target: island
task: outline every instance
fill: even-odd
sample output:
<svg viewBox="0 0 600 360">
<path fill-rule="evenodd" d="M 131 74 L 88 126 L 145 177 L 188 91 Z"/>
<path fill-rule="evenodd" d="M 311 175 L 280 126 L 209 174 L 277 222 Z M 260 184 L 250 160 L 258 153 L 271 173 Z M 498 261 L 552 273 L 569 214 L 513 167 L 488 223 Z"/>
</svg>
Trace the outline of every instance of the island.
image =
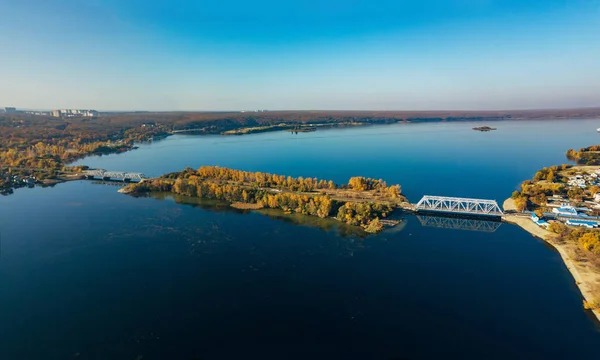
<svg viewBox="0 0 600 360">
<path fill-rule="evenodd" d="M 544 168 L 537 172 L 532 180 L 525 180 L 521 185 L 504 204 L 505 215 L 502 220 L 518 225 L 535 236 L 544 240 L 556 249 L 574 278 L 584 298 L 583 308 L 591 310 L 600 321 L 600 170 L 600 166 L 578 165 L 563 164 L 563 165 Z M 573 150 L 569 150 L 568 157 L 572 158 Z M 587 159 L 587 156 L 577 156 L 581 159 Z"/>
<path fill-rule="evenodd" d="M 477 131 L 486 132 L 496 130 L 498 129 L 492 127 L 486 126 L 482 126 L 480 127 L 473 127 L 472 129 Z"/>
<path fill-rule="evenodd" d="M 352 177 L 347 184 L 337 184 L 331 181 L 308 177 L 304 178 L 257 172 L 250 172 L 213 166 L 203 166 L 196 170 L 189 168 L 182 171 L 164 175 L 158 178 L 130 184 L 119 191 L 127 194 L 138 195 L 150 192 L 169 192 L 187 196 L 225 201 L 235 208 L 253 210 L 265 208 L 278 209 L 288 213 L 296 213 L 324 218 L 330 217 L 350 225 L 361 226 L 365 232 L 376 233 L 381 231 L 387 226 L 394 226 L 398 222 L 385 219 L 398 207 L 407 200 L 401 193 L 399 184 L 388 186 L 385 181 L 362 177 Z"/>
</svg>

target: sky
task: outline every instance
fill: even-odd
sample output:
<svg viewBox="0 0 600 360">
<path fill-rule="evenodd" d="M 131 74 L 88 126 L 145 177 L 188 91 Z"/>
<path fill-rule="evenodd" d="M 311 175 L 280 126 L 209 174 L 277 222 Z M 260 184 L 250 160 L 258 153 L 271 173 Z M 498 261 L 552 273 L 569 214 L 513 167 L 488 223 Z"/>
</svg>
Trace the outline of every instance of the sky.
<svg viewBox="0 0 600 360">
<path fill-rule="evenodd" d="M 105 110 L 208 110 L 462 110 L 600 107 L 600 0 L 348 0 L 256 1 L 97 0 L 0 0 L 0 105 L 31 109 L 75 108 Z"/>
</svg>

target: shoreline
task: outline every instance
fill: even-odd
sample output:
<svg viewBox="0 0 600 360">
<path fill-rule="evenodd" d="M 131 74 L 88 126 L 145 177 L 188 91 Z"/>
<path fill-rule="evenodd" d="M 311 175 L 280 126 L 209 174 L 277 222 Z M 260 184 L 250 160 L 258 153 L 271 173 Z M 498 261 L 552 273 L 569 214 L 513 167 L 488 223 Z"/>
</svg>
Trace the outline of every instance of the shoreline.
<svg viewBox="0 0 600 360">
<path fill-rule="evenodd" d="M 555 241 L 557 235 L 534 224 L 529 217 L 522 217 L 511 214 L 502 216 L 503 221 L 520 227 L 535 237 L 541 239 L 554 248 L 560 255 L 564 264 L 571 274 L 584 300 L 591 303 L 596 300 L 594 293 L 594 287 L 600 286 L 600 273 L 583 262 L 574 259 L 572 255 L 575 245 L 563 243 L 559 243 Z M 505 211 L 516 210 L 513 198 L 509 198 L 504 201 L 503 206 Z M 595 316 L 598 322 L 600 322 L 600 309 L 589 309 Z"/>
</svg>

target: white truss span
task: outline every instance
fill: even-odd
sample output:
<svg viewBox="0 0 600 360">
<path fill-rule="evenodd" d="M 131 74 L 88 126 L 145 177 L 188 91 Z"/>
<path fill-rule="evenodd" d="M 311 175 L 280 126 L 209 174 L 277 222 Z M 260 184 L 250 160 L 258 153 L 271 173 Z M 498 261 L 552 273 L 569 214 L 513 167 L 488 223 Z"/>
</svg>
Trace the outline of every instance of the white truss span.
<svg viewBox="0 0 600 360">
<path fill-rule="evenodd" d="M 503 212 L 495 200 L 474 199 L 432 196 L 426 195 L 416 204 L 416 211 L 431 211 L 449 213 L 472 215 L 502 216 Z"/>
<path fill-rule="evenodd" d="M 422 226 L 452 229 L 486 232 L 494 232 L 501 226 L 501 222 L 472 219 L 468 219 L 455 217 L 445 217 L 429 216 L 417 215 L 417 217 Z"/>
<path fill-rule="evenodd" d="M 146 176 L 142 173 L 121 172 L 115 171 L 109 171 L 102 169 L 96 169 L 92 170 L 88 170 L 84 171 L 84 175 L 89 177 L 114 179 L 138 181 L 142 181 Z"/>
</svg>

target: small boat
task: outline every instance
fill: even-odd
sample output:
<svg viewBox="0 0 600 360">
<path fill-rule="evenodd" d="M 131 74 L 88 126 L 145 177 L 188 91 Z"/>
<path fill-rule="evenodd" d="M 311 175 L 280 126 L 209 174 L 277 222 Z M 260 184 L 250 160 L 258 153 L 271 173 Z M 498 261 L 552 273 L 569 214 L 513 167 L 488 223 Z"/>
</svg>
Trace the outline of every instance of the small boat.
<svg viewBox="0 0 600 360">
<path fill-rule="evenodd" d="M 599 129 L 598 127 L 597 132 L 600 132 L 600 128 Z"/>
</svg>

